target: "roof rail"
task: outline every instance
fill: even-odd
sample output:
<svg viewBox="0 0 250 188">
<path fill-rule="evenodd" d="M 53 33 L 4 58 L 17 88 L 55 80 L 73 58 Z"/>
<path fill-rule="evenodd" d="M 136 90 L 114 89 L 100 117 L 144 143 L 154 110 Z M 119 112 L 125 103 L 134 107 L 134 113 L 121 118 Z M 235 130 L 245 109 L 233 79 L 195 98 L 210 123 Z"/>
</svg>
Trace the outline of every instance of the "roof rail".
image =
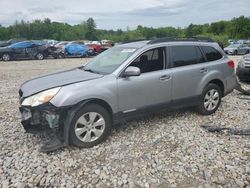
<svg viewBox="0 0 250 188">
<path fill-rule="evenodd" d="M 144 41 L 147 39 L 138 39 L 136 40 L 129 40 L 121 43 L 123 44 L 135 42 Z"/>
<path fill-rule="evenodd" d="M 211 38 L 201 37 L 184 38 L 178 38 L 167 37 L 163 38 L 160 38 L 154 39 L 148 42 L 147 44 L 153 44 L 165 42 L 169 42 L 184 41 L 191 41 L 206 42 L 214 42 Z"/>
</svg>

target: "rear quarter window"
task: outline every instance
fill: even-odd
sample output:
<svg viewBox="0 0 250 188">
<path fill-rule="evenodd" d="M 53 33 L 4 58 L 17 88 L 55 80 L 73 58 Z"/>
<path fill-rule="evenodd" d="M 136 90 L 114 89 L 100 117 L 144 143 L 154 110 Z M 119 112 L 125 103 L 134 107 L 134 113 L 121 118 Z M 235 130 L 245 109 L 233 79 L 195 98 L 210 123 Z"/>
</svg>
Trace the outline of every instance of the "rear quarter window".
<svg viewBox="0 0 250 188">
<path fill-rule="evenodd" d="M 221 59 L 222 57 L 221 53 L 219 51 L 212 47 L 206 46 L 201 46 L 202 51 L 203 51 L 205 56 L 206 56 L 207 61 L 213 61 Z"/>
</svg>

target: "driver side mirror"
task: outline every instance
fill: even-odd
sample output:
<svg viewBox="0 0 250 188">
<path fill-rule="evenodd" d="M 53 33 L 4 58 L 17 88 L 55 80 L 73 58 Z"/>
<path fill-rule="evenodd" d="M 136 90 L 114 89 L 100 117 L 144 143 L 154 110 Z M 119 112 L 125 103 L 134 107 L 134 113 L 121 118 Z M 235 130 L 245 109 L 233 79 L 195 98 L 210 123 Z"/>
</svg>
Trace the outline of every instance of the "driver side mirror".
<svg viewBox="0 0 250 188">
<path fill-rule="evenodd" d="M 134 66 L 130 66 L 126 68 L 123 74 L 123 77 L 138 76 L 140 76 L 141 73 L 140 68 Z"/>
</svg>

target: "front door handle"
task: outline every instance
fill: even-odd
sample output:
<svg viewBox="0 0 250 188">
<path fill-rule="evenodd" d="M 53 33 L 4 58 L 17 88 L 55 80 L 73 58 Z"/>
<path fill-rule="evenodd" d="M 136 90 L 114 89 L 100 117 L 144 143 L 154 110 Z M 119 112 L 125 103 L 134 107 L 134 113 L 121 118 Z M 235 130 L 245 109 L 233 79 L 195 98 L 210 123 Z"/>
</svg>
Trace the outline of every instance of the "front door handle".
<svg viewBox="0 0 250 188">
<path fill-rule="evenodd" d="M 172 77 L 169 75 L 163 75 L 158 79 L 161 80 L 168 80 Z"/>
<path fill-rule="evenodd" d="M 200 71 L 200 73 L 207 73 L 208 71 L 208 69 L 206 68 L 201 68 Z"/>
</svg>

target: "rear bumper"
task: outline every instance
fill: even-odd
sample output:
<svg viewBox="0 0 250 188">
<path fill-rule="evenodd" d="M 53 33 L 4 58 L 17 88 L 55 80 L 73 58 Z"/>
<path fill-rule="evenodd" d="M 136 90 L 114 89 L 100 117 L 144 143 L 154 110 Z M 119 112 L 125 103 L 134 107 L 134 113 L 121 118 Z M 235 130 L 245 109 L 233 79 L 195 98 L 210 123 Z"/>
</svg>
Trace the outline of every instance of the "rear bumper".
<svg viewBox="0 0 250 188">
<path fill-rule="evenodd" d="M 224 91 L 224 95 L 222 96 L 225 96 L 231 93 L 237 86 L 237 78 L 235 73 L 231 75 L 232 76 L 227 77 L 226 81 L 226 85 L 224 86 L 226 86 Z"/>
<path fill-rule="evenodd" d="M 250 68 L 248 68 L 238 67 L 236 73 L 239 79 L 242 81 L 250 82 Z"/>
</svg>

